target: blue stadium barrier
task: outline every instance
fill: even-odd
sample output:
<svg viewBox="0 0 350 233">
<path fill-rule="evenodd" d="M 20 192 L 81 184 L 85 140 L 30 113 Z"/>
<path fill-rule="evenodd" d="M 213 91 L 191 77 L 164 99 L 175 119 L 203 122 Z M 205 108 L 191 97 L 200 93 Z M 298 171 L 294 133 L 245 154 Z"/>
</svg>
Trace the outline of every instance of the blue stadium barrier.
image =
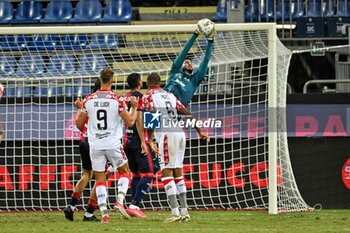
<svg viewBox="0 0 350 233">
<path fill-rule="evenodd" d="M 294 21 L 298 18 L 304 16 L 305 12 L 305 9 L 304 2 L 300 0 L 287 0 L 283 1 L 279 1 L 277 6 L 276 15 L 276 20 L 279 22 L 283 21 L 281 20 L 288 21 Z"/>
<path fill-rule="evenodd" d="M 66 85 L 64 89 L 64 95 L 67 97 L 75 97 L 79 96 L 84 97 L 90 94 L 91 90 L 91 88 L 89 84 L 87 83 L 75 83 L 71 84 L 66 84 Z"/>
<path fill-rule="evenodd" d="M 98 48 L 101 49 L 114 49 L 118 48 L 118 38 L 116 35 L 112 34 L 93 34 L 92 36 L 91 34 L 90 42 L 88 46 L 89 48 L 94 49 Z"/>
<path fill-rule="evenodd" d="M 300 17 L 297 21 L 297 31 L 298 37 L 324 37 L 325 35 L 325 24 L 323 16 L 324 14 L 324 9 L 322 4 L 322 0 L 308 0 L 307 3 L 307 7 L 306 16 L 304 17 Z"/>
<path fill-rule="evenodd" d="M 307 3 L 307 9 L 306 16 L 309 17 L 319 17 L 323 16 L 323 12 L 322 6 L 323 8 L 321 0 L 308 0 Z"/>
<path fill-rule="evenodd" d="M 248 0 L 246 5 L 245 8 L 245 21 L 248 22 L 263 22 L 270 21 L 274 19 L 274 1 L 272 0 Z"/>
<path fill-rule="evenodd" d="M 103 17 L 100 20 L 100 22 L 109 23 L 113 22 L 116 23 L 129 23 L 132 19 L 132 9 L 131 2 L 128 0 L 109 0 L 106 4 L 106 5 Z"/>
<path fill-rule="evenodd" d="M 84 54 L 79 57 L 79 63 L 77 71 L 77 75 L 83 75 L 87 76 L 96 75 L 98 76 L 100 71 L 105 68 L 107 64 L 105 59 L 103 55 L 101 54 Z"/>
<path fill-rule="evenodd" d="M 43 23 L 65 23 L 69 22 L 72 17 L 73 13 L 73 7 L 71 2 L 66 0 L 53 0 L 48 4 L 46 9 L 45 16 L 40 22 Z"/>
<path fill-rule="evenodd" d="M 27 97 L 31 97 L 32 95 L 32 88 L 27 83 L 23 82 L 18 82 L 14 83 L 9 83 L 7 87 L 5 89 L 4 96 L 7 97 L 16 97 L 20 98 Z"/>
<path fill-rule="evenodd" d="M 11 86 L 15 86 L 9 83 L 9 85 L 5 87 L 4 91 L 4 95 L 2 96 L 7 97 L 15 97 L 16 95 L 15 96 L 16 92 L 16 89 L 13 87 Z"/>
<path fill-rule="evenodd" d="M 4 35 L 0 37 L 0 49 L 4 51 L 16 51 L 26 49 L 27 43 L 28 42 L 30 37 L 26 35 Z"/>
<path fill-rule="evenodd" d="M 14 19 L 10 21 L 12 22 L 11 23 L 15 24 L 22 23 L 20 24 L 31 23 L 39 23 L 41 19 L 43 14 L 43 10 L 41 2 L 37 1 L 22 1 L 17 4 L 16 14 Z"/>
<path fill-rule="evenodd" d="M 35 96 L 33 97 L 54 97 L 61 96 L 63 95 L 62 88 L 63 90 L 62 86 L 55 86 L 58 84 L 54 83 L 48 83 L 47 86 L 41 86 L 35 87 L 33 95 Z"/>
<path fill-rule="evenodd" d="M 14 56 L 12 55 L 0 55 L 0 78 L 7 78 L 15 73 L 16 65 L 16 61 Z"/>
<path fill-rule="evenodd" d="M 211 19 L 216 22 L 227 22 L 227 1 L 225 0 L 220 0 L 218 3 L 216 13 L 217 14 L 213 17 Z"/>
<path fill-rule="evenodd" d="M 32 41 L 26 45 L 29 50 L 50 50 L 54 49 L 57 43 L 57 35 L 47 34 L 40 35 L 42 34 L 37 34 L 32 37 Z"/>
<path fill-rule="evenodd" d="M 338 7 L 337 16 L 346 17 L 350 17 L 350 0 L 338 0 Z"/>
<path fill-rule="evenodd" d="M 258 15 L 258 5 L 257 1 L 253 0 L 247 0 L 247 3 L 245 5 L 245 21 L 248 22 L 257 22 L 259 18 Z"/>
<path fill-rule="evenodd" d="M 60 35 L 60 40 L 58 44 L 57 44 L 55 48 L 59 50 L 61 49 L 68 50 L 81 50 L 86 48 L 88 39 L 87 35 L 77 34 L 68 34 L 64 35 Z"/>
<path fill-rule="evenodd" d="M 12 3 L 8 0 L 9 1 L 2 0 L 4 1 L 0 1 L 0 24 L 8 24 L 13 18 L 13 7 Z"/>
<path fill-rule="evenodd" d="M 59 77 L 70 76 L 75 73 L 75 69 L 74 65 L 75 63 L 75 59 L 73 55 L 53 55 L 55 56 L 51 56 L 50 61 L 47 67 L 47 70 L 45 76 L 50 76 Z"/>
<path fill-rule="evenodd" d="M 80 0 L 76 5 L 74 17 L 69 21 L 72 23 L 90 23 L 99 22 L 100 19 L 102 15 L 102 5 L 100 1 L 98 0 Z"/>
<path fill-rule="evenodd" d="M 338 2 L 338 8 L 337 13 L 327 18 L 327 36 L 332 37 L 343 37 L 347 36 L 346 34 L 342 34 L 342 26 L 345 24 L 350 24 L 350 1 L 340 0 Z M 333 4 L 334 6 L 334 1 Z"/>
<path fill-rule="evenodd" d="M 41 77 L 43 74 L 45 70 L 45 64 L 43 58 L 39 55 L 23 55 L 20 59 L 18 63 L 18 67 L 16 72 L 16 76 L 21 77 L 26 77 L 30 78 Z"/>
</svg>

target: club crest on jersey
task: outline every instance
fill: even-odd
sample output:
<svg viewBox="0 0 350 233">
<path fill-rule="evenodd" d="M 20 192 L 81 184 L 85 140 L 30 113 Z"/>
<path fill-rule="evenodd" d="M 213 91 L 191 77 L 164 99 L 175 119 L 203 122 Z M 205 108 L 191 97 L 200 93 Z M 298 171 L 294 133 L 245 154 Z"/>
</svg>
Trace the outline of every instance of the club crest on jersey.
<svg viewBox="0 0 350 233">
<path fill-rule="evenodd" d="M 161 114 L 158 110 L 157 112 L 144 112 L 144 128 L 151 129 L 160 128 L 161 126 Z"/>
</svg>

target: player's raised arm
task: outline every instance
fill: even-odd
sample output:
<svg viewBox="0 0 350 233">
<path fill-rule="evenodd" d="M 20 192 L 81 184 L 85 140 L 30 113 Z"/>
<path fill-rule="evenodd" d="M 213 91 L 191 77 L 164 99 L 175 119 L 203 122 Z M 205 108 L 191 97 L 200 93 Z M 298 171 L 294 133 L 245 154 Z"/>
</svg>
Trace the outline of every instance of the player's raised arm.
<svg viewBox="0 0 350 233">
<path fill-rule="evenodd" d="M 193 45 L 194 42 L 197 38 L 199 34 L 195 31 L 191 36 L 188 41 L 187 41 L 179 54 L 174 61 L 171 68 L 170 75 L 181 71 L 182 69 L 183 64 L 186 58 L 189 51 Z"/>
<path fill-rule="evenodd" d="M 196 86 L 199 86 L 202 81 L 204 80 L 208 67 L 209 62 L 212 55 L 212 52 L 214 41 L 216 31 L 215 30 L 215 25 L 214 25 L 212 30 L 211 31 L 208 35 L 208 42 L 205 54 L 203 60 L 202 60 L 196 73 L 192 78 L 191 80 L 193 81 Z"/>
<path fill-rule="evenodd" d="M 119 113 L 124 122 L 128 127 L 132 127 L 135 123 L 137 116 L 137 114 L 138 98 L 137 98 L 133 96 L 131 97 L 130 98 L 130 102 L 132 110 L 130 115 L 128 111 L 125 109 Z M 124 104 L 125 106 L 125 103 Z"/>
</svg>

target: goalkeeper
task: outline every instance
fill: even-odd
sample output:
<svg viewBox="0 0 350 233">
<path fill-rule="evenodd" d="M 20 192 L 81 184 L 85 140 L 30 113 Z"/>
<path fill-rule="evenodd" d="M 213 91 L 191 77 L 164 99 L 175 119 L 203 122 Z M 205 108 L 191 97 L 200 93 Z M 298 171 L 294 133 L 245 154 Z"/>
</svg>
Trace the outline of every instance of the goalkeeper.
<svg viewBox="0 0 350 233">
<path fill-rule="evenodd" d="M 204 80 L 210 58 L 211 57 L 215 34 L 215 25 L 212 30 L 208 35 L 208 42 L 206 50 L 204 57 L 199 66 L 198 70 L 193 72 L 192 60 L 186 58 L 188 53 L 200 33 L 197 28 L 196 30 L 186 43 L 183 48 L 179 55 L 177 56 L 172 65 L 169 77 L 164 88 L 164 90 L 168 91 L 174 94 L 186 108 L 187 104 L 188 105 L 201 82 Z"/>
</svg>

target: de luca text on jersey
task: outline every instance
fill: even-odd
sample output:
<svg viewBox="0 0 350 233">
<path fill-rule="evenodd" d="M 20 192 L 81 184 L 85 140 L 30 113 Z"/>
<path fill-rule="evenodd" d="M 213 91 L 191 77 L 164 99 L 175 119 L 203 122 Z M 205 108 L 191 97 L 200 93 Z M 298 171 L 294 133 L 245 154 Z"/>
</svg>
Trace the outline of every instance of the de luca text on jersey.
<svg viewBox="0 0 350 233">
<path fill-rule="evenodd" d="M 94 107 L 109 107 L 110 105 L 110 103 L 105 101 L 94 101 Z"/>
</svg>

